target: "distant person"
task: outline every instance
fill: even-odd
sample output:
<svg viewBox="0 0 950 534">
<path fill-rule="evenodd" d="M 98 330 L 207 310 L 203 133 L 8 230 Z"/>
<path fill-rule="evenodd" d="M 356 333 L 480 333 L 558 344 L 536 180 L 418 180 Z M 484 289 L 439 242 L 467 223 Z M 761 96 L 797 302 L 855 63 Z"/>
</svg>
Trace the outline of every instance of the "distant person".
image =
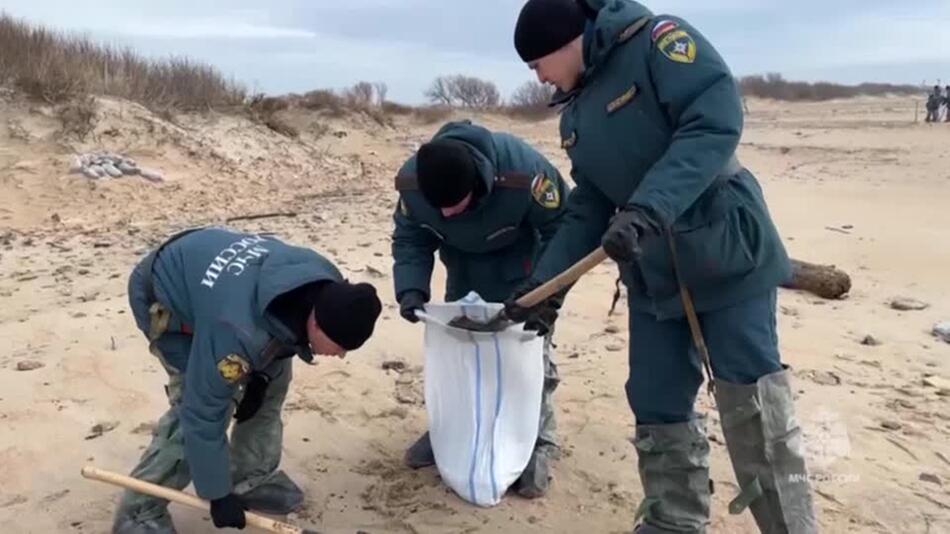
<svg viewBox="0 0 950 534">
<path fill-rule="evenodd" d="M 488 302 L 501 302 L 528 278 L 538 257 L 558 228 L 565 212 L 568 188 L 555 166 L 526 142 L 508 133 L 492 131 L 466 120 L 446 123 L 400 169 L 394 182 L 399 194 L 392 243 L 394 286 L 402 317 L 411 322 L 418 322 L 416 314 L 432 296 L 430 284 L 436 251 L 446 268 L 445 301 L 459 300 L 473 290 Z M 524 325 L 545 337 L 543 356 L 545 369 L 538 437 L 531 459 L 512 489 L 525 498 L 537 498 L 548 491 L 550 465 L 559 453 L 555 431 L 555 414 L 552 396 L 559 382 L 556 365 L 552 361 L 551 335 L 561 302 L 552 298 L 539 316 Z M 406 451 L 405 462 L 411 469 L 429 466 L 436 463 L 427 431 Z"/>
<path fill-rule="evenodd" d="M 944 106 L 945 122 L 950 122 L 950 85 L 947 85 L 943 100 Z"/>
<path fill-rule="evenodd" d="M 740 489 L 729 508 L 736 514 L 748 507 L 762 533 L 813 534 L 818 528 L 802 444 L 802 429 L 796 421 L 791 373 L 781 359 L 776 328 L 777 287 L 791 275 L 790 262 L 756 177 L 737 160 L 735 152 L 743 130 L 743 110 L 737 83 L 717 50 L 699 31 L 678 16 L 656 15 L 639 3 L 626 0 L 528 0 L 518 17 L 514 38 L 515 49 L 540 80 L 557 86 L 555 101 L 561 105 L 560 140 L 571 162 L 575 184 L 564 221 L 534 268 L 530 281 L 540 285 L 601 245 L 616 262 L 628 291 L 630 363 L 625 395 L 636 420 L 634 443 L 644 497 L 635 516 L 637 534 L 705 533 L 710 522 L 711 483 L 705 417 L 694 409 L 705 368 L 712 382 L 727 448 Z M 524 310 L 511 299 L 506 302 L 509 317 L 519 317 Z"/>
<path fill-rule="evenodd" d="M 303 502 L 303 491 L 279 468 L 283 431 L 281 411 L 292 375 L 292 356 L 297 355 L 310 364 L 315 354 L 342 357 L 361 346 L 371 335 L 382 307 L 373 285 L 349 283 L 329 260 L 311 250 L 286 244 L 273 237 L 241 233 L 219 228 L 201 228 L 177 234 L 142 259 L 131 274 L 128 287 L 130 305 L 137 325 L 149 341 L 149 348 L 169 374 L 166 390 L 170 407 L 159 421 L 152 440 L 131 475 L 136 478 L 179 490 L 193 481 L 198 496 L 210 501 L 210 515 L 217 528 L 245 528 L 245 508 L 280 515 L 296 510 Z M 171 534 L 176 532 L 164 500 L 126 490 L 118 506 L 112 532 L 116 534 Z M 232 416 L 235 422 L 228 439 Z"/>
<path fill-rule="evenodd" d="M 927 112 L 926 123 L 939 122 L 939 113 L 941 105 L 944 103 L 944 99 L 941 93 L 941 89 L 939 85 L 935 85 L 928 98 L 926 105 Z"/>
</svg>

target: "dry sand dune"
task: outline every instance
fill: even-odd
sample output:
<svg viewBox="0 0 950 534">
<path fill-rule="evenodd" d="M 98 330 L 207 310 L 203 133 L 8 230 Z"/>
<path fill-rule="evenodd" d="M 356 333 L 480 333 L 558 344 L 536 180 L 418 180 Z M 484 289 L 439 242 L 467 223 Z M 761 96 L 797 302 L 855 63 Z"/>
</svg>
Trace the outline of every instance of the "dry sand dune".
<svg viewBox="0 0 950 534">
<path fill-rule="evenodd" d="M 137 106 L 116 100 L 100 100 L 99 125 L 84 142 L 62 136 L 52 111 L 2 94 L 0 104 L 0 494 L 2 532 L 106 532 L 118 491 L 79 477 L 84 463 L 126 473 L 148 442 L 151 426 L 164 409 L 163 373 L 134 326 L 125 301 L 126 275 L 141 254 L 168 233 L 191 224 L 224 223 L 230 216 L 293 211 L 298 216 L 233 222 L 239 228 L 271 231 L 332 256 L 350 278 L 378 283 L 386 303 L 376 338 L 345 360 L 298 366 L 285 414 L 284 466 L 307 491 L 307 508 L 291 520 L 318 524 L 327 532 L 628 532 L 640 494 L 632 444 L 633 421 L 622 388 L 627 369 L 625 313 L 607 316 L 615 275 L 613 266 L 602 266 L 578 285 L 569 299 L 559 332 L 557 359 L 563 381 L 556 394 L 563 451 L 549 497 L 531 502 L 512 496 L 493 509 L 478 509 L 453 496 L 432 469 L 410 472 L 401 466 L 402 451 L 425 428 L 421 366 L 421 328 L 402 322 L 392 298 L 389 243 L 393 200 L 392 175 L 407 155 L 439 126 L 401 118 L 386 126 L 364 116 L 329 118 L 312 114 L 287 116 L 304 134 L 292 141 L 246 120 L 225 115 L 178 116 L 173 124 Z M 759 177 L 787 247 L 796 259 L 835 264 L 852 274 L 854 288 L 846 300 L 826 301 L 807 294 L 781 291 L 780 337 L 785 360 L 794 370 L 799 412 L 808 437 L 821 523 L 825 532 L 950 533 L 950 346 L 930 334 L 933 324 L 950 318 L 950 152 L 950 125 L 913 124 L 913 100 L 881 98 L 792 105 L 752 100 L 740 157 Z M 68 174 L 71 153 L 101 149 L 121 152 L 166 175 L 163 184 L 136 178 L 96 181 Z M 736 491 L 716 415 L 700 397 L 712 420 L 712 476 L 716 484 L 712 532 L 755 533 L 750 516 L 730 516 L 725 507 Z M 536 123 L 479 115 L 475 121 L 527 137 L 568 173 L 553 120 Z M 207 515 L 172 507 L 181 532 L 213 532 Z M 920 311 L 897 311 L 888 304 L 893 297 L 911 297 L 929 304 Z M 403 370 L 383 370 L 384 361 L 404 361 Z"/>
</svg>

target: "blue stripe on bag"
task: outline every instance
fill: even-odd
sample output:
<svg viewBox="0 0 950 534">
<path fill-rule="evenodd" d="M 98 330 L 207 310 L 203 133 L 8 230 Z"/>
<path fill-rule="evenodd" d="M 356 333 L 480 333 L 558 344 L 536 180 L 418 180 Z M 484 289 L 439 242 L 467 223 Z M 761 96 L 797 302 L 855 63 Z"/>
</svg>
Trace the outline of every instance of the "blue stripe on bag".
<svg viewBox="0 0 950 534">
<path fill-rule="evenodd" d="M 492 426 L 494 435 L 499 416 L 502 403 L 502 389 L 503 384 L 502 377 L 502 364 L 501 359 L 500 346 L 497 335 L 492 334 L 496 353 L 496 378 L 497 382 L 496 403 L 493 423 Z M 493 440 L 491 454 L 491 478 L 493 497 L 496 502 L 499 498 L 496 477 L 494 447 L 494 442 Z"/>
<path fill-rule="evenodd" d="M 482 386 L 481 381 L 481 371 L 480 348 L 474 336 L 470 332 L 469 336 L 475 347 L 476 369 L 476 376 L 475 391 L 476 397 L 475 401 L 476 409 L 476 428 L 475 439 L 473 445 L 469 476 L 469 491 L 472 502 L 477 502 L 475 490 L 474 479 L 477 458 L 478 444 L 480 436 L 481 426 L 481 390 Z"/>
</svg>

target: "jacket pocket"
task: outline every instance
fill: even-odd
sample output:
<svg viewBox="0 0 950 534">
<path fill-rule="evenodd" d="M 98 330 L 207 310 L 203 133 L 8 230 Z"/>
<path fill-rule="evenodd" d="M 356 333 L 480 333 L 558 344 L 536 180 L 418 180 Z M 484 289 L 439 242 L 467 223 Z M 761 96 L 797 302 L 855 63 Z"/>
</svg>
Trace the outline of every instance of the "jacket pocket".
<svg viewBox="0 0 950 534">
<path fill-rule="evenodd" d="M 754 225 L 750 214 L 740 205 L 708 223 L 674 231 L 673 237 L 676 250 L 679 273 L 688 289 L 700 291 L 742 276 L 754 270 L 756 263 L 747 238 Z M 656 236 L 644 240 L 644 254 L 639 265 L 648 293 L 655 298 L 666 298 L 676 294 L 678 289 L 668 238 L 664 236 Z"/>
</svg>

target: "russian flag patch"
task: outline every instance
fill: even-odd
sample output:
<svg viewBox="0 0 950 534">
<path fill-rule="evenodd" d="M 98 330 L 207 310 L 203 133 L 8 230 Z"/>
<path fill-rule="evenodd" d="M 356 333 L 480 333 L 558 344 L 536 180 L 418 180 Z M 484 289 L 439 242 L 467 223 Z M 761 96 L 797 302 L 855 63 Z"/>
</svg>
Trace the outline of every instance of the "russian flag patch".
<svg viewBox="0 0 950 534">
<path fill-rule="evenodd" d="M 660 21 L 656 23 L 651 33 L 651 40 L 655 43 L 660 37 L 678 27 L 677 23 L 671 20 L 666 19 Z"/>
</svg>

